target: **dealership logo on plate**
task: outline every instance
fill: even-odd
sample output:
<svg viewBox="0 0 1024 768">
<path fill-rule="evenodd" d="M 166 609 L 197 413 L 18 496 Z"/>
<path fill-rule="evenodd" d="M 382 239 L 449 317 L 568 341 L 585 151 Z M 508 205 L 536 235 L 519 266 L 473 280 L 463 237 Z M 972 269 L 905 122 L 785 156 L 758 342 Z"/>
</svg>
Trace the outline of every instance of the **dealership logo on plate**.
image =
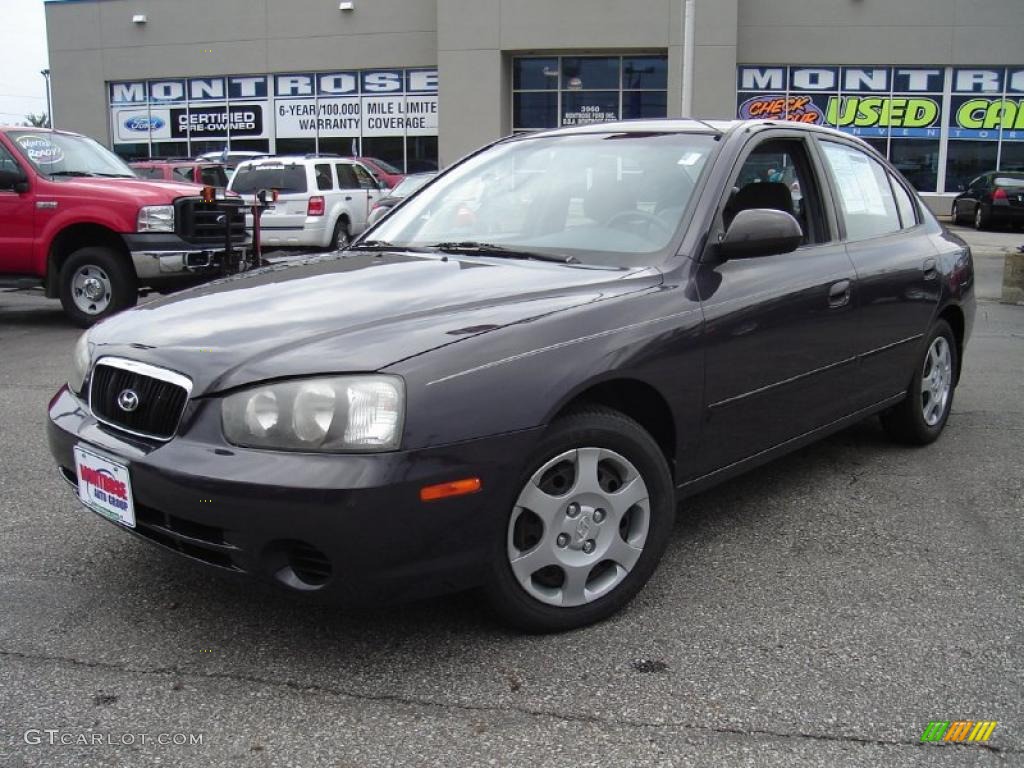
<svg viewBox="0 0 1024 768">
<path fill-rule="evenodd" d="M 124 128 L 128 131 L 143 133 L 147 133 L 151 131 L 157 131 L 164 127 L 165 121 L 158 116 L 137 115 L 126 118 L 124 122 Z"/>
</svg>

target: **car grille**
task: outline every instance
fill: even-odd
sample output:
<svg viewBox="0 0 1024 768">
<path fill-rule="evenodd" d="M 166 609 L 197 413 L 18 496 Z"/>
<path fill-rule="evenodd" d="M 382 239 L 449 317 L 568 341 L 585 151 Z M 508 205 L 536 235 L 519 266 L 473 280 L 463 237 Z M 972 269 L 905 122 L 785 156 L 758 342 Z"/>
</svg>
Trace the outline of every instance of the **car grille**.
<svg viewBox="0 0 1024 768">
<path fill-rule="evenodd" d="M 95 416 L 104 423 L 138 435 L 167 440 L 174 435 L 190 393 L 190 383 L 188 379 L 176 373 L 133 361 L 107 358 L 100 360 L 93 369 L 90 387 L 90 406 Z M 125 393 L 134 393 L 136 408 L 126 410 L 120 401 Z"/>
<path fill-rule="evenodd" d="M 198 198 L 181 198 L 175 202 L 175 220 L 176 234 L 186 242 L 203 245 L 222 246 L 225 241 L 225 225 L 230 221 L 232 244 L 238 244 L 244 242 L 246 235 L 245 217 L 242 200 L 222 200 L 211 203 L 205 202 Z"/>
</svg>

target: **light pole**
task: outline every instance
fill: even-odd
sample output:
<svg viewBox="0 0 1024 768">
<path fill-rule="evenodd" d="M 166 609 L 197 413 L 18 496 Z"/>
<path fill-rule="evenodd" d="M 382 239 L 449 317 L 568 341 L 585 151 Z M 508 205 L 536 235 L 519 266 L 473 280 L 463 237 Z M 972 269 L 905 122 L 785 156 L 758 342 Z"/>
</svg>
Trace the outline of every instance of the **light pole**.
<svg viewBox="0 0 1024 768">
<path fill-rule="evenodd" d="M 52 111 L 50 79 L 50 69 L 47 68 L 40 71 L 45 79 L 46 83 L 47 118 L 47 121 L 50 128 L 54 128 L 54 123 Z"/>
</svg>

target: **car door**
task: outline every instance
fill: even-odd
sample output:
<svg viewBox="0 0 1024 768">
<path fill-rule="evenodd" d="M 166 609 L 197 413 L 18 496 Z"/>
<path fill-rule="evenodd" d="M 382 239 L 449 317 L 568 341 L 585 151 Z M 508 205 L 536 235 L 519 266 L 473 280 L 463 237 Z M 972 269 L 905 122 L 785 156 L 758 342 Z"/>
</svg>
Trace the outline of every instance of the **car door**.
<svg viewBox="0 0 1024 768">
<path fill-rule="evenodd" d="M 12 188 L 0 189 L 0 272 L 11 274 L 29 274 L 33 272 L 33 255 L 35 216 L 35 197 L 33 191 L 17 192 Z M 0 142 L 0 170 L 11 172 L 24 171 L 10 151 Z"/>
<path fill-rule="evenodd" d="M 866 407 L 904 391 L 913 375 L 913 367 L 920 358 L 919 347 L 937 308 L 940 295 L 938 253 L 930 238 L 925 234 L 920 203 L 904 182 L 861 147 L 836 139 L 819 139 L 824 164 L 831 179 L 839 221 L 858 280 L 860 325 L 857 335 L 860 359 L 856 400 L 859 407 Z"/>
<path fill-rule="evenodd" d="M 805 233 L 804 244 L 791 253 L 723 261 L 715 257 L 713 244 L 706 250 L 696 273 L 696 291 L 700 297 L 705 319 L 705 422 L 701 437 L 700 461 L 702 474 L 750 457 L 848 415 L 856 360 L 856 275 L 843 243 L 836 236 L 835 218 L 820 167 L 805 132 L 760 132 L 743 151 L 707 242 L 719 240 L 735 213 L 748 208 L 775 208 L 794 214 Z"/>
</svg>

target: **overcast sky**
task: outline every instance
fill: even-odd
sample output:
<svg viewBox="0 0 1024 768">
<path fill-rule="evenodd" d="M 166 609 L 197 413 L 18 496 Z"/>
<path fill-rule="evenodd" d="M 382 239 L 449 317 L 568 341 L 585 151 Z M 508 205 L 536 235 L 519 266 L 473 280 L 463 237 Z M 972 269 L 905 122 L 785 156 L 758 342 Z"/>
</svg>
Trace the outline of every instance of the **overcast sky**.
<svg viewBox="0 0 1024 768">
<path fill-rule="evenodd" d="M 45 81 L 39 71 L 48 67 L 48 58 L 43 0 L 0 0 L 0 82 L 0 124 L 21 123 L 27 113 L 46 112 Z"/>
</svg>

